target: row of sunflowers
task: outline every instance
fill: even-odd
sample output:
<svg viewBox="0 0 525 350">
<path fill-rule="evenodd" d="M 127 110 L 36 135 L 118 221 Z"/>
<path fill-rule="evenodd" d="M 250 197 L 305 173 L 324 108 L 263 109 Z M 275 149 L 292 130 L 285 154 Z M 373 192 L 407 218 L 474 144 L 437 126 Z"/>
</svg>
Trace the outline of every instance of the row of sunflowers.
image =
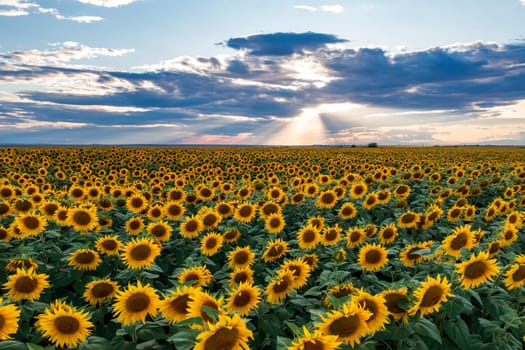
<svg viewBox="0 0 525 350">
<path fill-rule="evenodd" d="M 85 148 L 3 148 L 0 157 L 0 272 L 0 349 L 225 349 L 463 349 L 520 349 L 525 332 L 523 291 L 525 280 L 524 226 L 525 214 L 525 152 L 519 148 L 384 148 L 378 149 L 320 148 Z"/>
</svg>

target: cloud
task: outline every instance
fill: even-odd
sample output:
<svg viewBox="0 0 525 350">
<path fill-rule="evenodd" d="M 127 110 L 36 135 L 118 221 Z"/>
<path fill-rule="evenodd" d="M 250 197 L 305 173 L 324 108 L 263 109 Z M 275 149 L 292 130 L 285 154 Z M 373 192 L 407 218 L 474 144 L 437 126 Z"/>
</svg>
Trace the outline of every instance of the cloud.
<svg viewBox="0 0 525 350">
<path fill-rule="evenodd" d="M 17 140 L 8 130 L 11 126 L 19 139 L 50 141 L 61 127 L 72 137 L 82 137 L 89 142 L 98 142 L 112 136 L 124 143 L 156 143 L 160 142 L 215 143 L 229 140 L 240 143 L 308 144 L 317 143 L 359 143 L 374 142 L 400 144 L 470 143 L 523 142 L 525 133 L 525 44 L 462 43 L 416 51 L 391 52 L 381 48 L 340 49 L 326 46 L 327 41 L 342 39 L 325 34 L 313 33 L 277 33 L 247 37 L 232 44 L 237 48 L 250 51 L 212 57 L 181 56 L 128 71 L 113 70 L 76 64 L 80 60 L 104 56 L 115 57 L 130 53 L 131 49 L 94 48 L 75 42 L 54 43 L 50 49 L 0 53 L 0 100 L 0 140 Z M 281 47 L 273 48 L 269 44 L 284 36 L 285 40 Z"/>
<path fill-rule="evenodd" d="M 334 35 L 328 34 L 310 32 L 302 33 L 288 33 L 280 32 L 269 34 L 257 34 L 244 37 L 231 38 L 226 42 L 226 46 L 238 50 L 244 49 L 249 51 L 251 55 L 264 56 L 281 56 L 304 52 L 304 50 L 314 51 L 324 47 L 328 44 L 347 42 L 347 40 L 338 38 Z"/>
<path fill-rule="evenodd" d="M 118 7 L 128 5 L 134 2 L 139 1 L 137 0 L 76 0 L 81 3 L 88 4 L 96 6 L 109 7 L 109 8 L 114 7 Z"/>
<path fill-rule="evenodd" d="M 0 16 L 4 16 L 11 17 L 28 15 L 30 13 L 26 11 L 19 9 L 12 9 L 10 10 L 0 10 Z"/>
<path fill-rule="evenodd" d="M 18 16 L 29 15 L 30 13 L 49 14 L 53 16 L 59 20 L 67 20 L 79 23 L 90 23 L 103 20 L 103 18 L 99 16 L 65 16 L 60 13 L 58 9 L 54 8 L 49 8 L 41 7 L 38 3 L 28 2 L 21 0 L 0 0 L 0 6 L 4 6 L 10 8 L 6 10 L 0 10 L 0 16 Z"/>
<path fill-rule="evenodd" d="M 342 5 L 336 4 L 334 5 L 324 5 L 317 7 L 306 5 L 295 5 L 294 8 L 311 12 L 321 11 L 328 12 L 337 13 L 341 13 L 344 11 L 344 7 Z"/>
</svg>

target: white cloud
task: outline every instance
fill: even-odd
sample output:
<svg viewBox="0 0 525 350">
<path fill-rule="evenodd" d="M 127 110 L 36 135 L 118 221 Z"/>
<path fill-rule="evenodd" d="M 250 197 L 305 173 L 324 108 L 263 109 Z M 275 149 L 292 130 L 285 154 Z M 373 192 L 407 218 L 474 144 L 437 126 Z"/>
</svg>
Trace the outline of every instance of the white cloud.
<svg viewBox="0 0 525 350">
<path fill-rule="evenodd" d="M 0 16 L 18 16 L 29 15 L 28 9 L 34 9 L 32 13 L 48 14 L 53 16 L 59 20 L 67 20 L 76 22 L 81 23 L 89 23 L 99 21 L 101 21 L 103 18 L 99 16 L 65 16 L 60 13 L 58 9 L 54 8 L 45 8 L 36 3 L 28 2 L 23 1 L 25 0 L 0 0 L 0 6 L 4 6 L 10 8 L 6 10 L 0 10 Z"/>
<path fill-rule="evenodd" d="M 0 16 L 4 16 L 11 17 L 28 15 L 29 14 L 27 11 L 19 9 L 14 9 L 12 10 L 0 10 Z"/>
<path fill-rule="evenodd" d="M 313 12 L 317 11 L 317 8 L 312 6 L 301 5 L 297 5 L 295 6 L 294 7 L 294 8 L 303 10 L 307 10 L 308 11 Z"/>
<path fill-rule="evenodd" d="M 90 23 L 99 21 L 103 20 L 103 18 L 99 16 L 73 16 L 67 17 L 59 15 L 59 16 L 55 17 L 60 20 L 68 20 L 80 23 Z"/>
<path fill-rule="evenodd" d="M 39 7 L 39 5 L 35 3 L 29 2 L 24 1 L 26 0 L 0 0 L 0 6 L 13 7 L 20 9 L 23 9 L 35 7 Z"/>
<path fill-rule="evenodd" d="M 521 4 L 524 5 L 525 5 L 525 0 L 521 0 Z"/>
<path fill-rule="evenodd" d="M 342 13 L 344 10 L 343 6 L 339 5 L 340 4 L 337 4 L 333 5 L 324 5 L 319 8 L 323 11 L 338 13 Z"/>
<path fill-rule="evenodd" d="M 138 1 L 136 0 L 78 0 L 79 2 L 92 5 L 106 7 L 117 7 L 131 4 L 132 3 Z"/>
</svg>

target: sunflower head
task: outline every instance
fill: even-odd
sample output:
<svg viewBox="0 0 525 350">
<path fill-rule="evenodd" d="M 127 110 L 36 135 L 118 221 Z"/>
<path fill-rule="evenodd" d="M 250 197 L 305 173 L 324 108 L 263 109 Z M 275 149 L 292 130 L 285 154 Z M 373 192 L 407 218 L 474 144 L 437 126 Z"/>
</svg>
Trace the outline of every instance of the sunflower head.
<svg viewBox="0 0 525 350">
<path fill-rule="evenodd" d="M 369 333 L 369 329 L 365 321 L 370 318 L 371 313 L 359 305 L 354 302 L 350 301 L 343 306 L 343 310 L 332 311 L 325 317 L 322 316 L 323 323 L 317 325 L 323 334 L 337 336 L 338 341 L 345 341 L 353 347 L 361 342 L 361 339 Z"/>
<path fill-rule="evenodd" d="M 368 327 L 371 334 L 373 334 L 385 328 L 385 326 L 389 321 L 388 319 L 389 313 L 388 309 L 386 305 L 386 301 L 382 295 L 373 295 L 362 290 L 359 290 L 356 297 L 351 300 L 356 303 L 372 314 L 366 321 Z"/>
<path fill-rule="evenodd" d="M 72 253 L 68 260 L 68 264 L 77 270 L 95 270 L 102 261 L 99 255 L 95 250 L 89 249 L 79 249 Z"/>
<path fill-rule="evenodd" d="M 229 266 L 235 268 L 244 268 L 248 267 L 252 264 L 254 260 L 255 254 L 251 250 L 249 245 L 245 247 L 237 247 L 229 253 L 228 262 L 229 260 Z"/>
<path fill-rule="evenodd" d="M 119 291 L 119 287 L 118 283 L 113 281 L 109 279 L 99 279 L 90 282 L 86 285 L 85 290 L 83 294 L 84 299 L 92 305 L 97 305 L 102 302 L 106 300 L 110 299 Z"/>
<path fill-rule="evenodd" d="M 160 255 L 161 249 L 158 243 L 150 239 L 146 238 L 142 238 L 138 239 L 134 239 L 129 242 L 124 246 L 122 256 L 122 260 L 127 267 L 131 269 L 138 269 L 147 268 L 151 266 L 154 262 L 157 256 Z"/>
<path fill-rule="evenodd" d="M 202 238 L 200 248 L 201 254 L 205 255 L 206 256 L 212 256 L 216 254 L 221 248 L 224 240 L 223 236 L 214 232 L 209 232 L 206 236 Z"/>
<path fill-rule="evenodd" d="M 446 302 L 448 298 L 454 296 L 451 292 L 451 286 L 446 277 L 441 278 L 440 274 L 437 277 L 427 276 L 426 281 L 422 282 L 419 288 L 413 293 L 416 300 L 413 306 L 407 311 L 411 315 L 415 315 L 418 311 L 421 317 L 428 314 L 438 311 L 442 302 Z"/>
<path fill-rule="evenodd" d="M 489 259 L 489 256 L 487 252 L 481 252 L 476 255 L 472 255 L 470 259 L 464 262 L 456 264 L 456 272 L 460 274 L 461 278 L 461 284 L 465 289 L 474 288 L 487 281 L 491 281 L 499 272 L 499 268 L 495 259 Z"/>
<path fill-rule="evenodd" d="M 144 324 L 148 315 L 155 317 L 158 311 L 159 299 L 156 293 L 156 290 L 148 284 L 144 285 L 138 280 L 136 285 L 129 284 L 126 290 L 118 292 L 114 306 L 114 312 L 117 317 L 117 321 L 126 326 L 139 321 Z"/>
<path fill-rule="evenodd" d="M 2 300 L 0 297 L 0 341 L 8 340 L 12 338 L 12 335 L 16 334 L 18 330 L 18 326 L 21 312 L 15 305 L 10 304 L 6 304 L 2 305 Z"/>
<path fill-rule="evenodd" d="M 166 222 L 162 221 L 151 222 L 147 227 L 147 231 L 149 235 L 153 238 L 158 241 L 167 241 L 170 239 L 172 231 L 172 227 Z"/>
<path fill-rule="evenodd" d="M 288 244 L 282 238 L 278 238 L 274 240 L 269 242 L 262 256 L 264 262 L 272 262 L 284 256 L 288 251 Z"/>
<path fill-rule="evenodd" d="M 26 300 L 34 301 L 39 299 L 43 290 L 50 286 L 48 280 L 49 276 L 45 274 L 36 274 L 33 269 L 26 270 L 24 269 L 18 269 L 16 273 L 12 275 L 9 275 L 8 280 L 3 286 L 8 291 L 7 295 L 9 299 L 17 301 Z"/>
<path fill-rule="evenodd" d="M 102 237 L 97 240 L 95 245 L 98 251 L 101 253 L 108 255 L 118 255 L 122 244 L 116 235 L 107 235 Z"/>
<path fill-rule="evenodd" d="M 347 246 L 350 248 L 354 248 L 362 244 L 367 237 L 366 233 L 363 228 L 357 227 L 359 226 L 354 226 L 353 228 L 349 228 L 346 233 Z"/>
<path fill-rule="evenodd" d="M 320 232 L 318 228 L 310 224 L 305 226 L 298 231 L 297 236 L 298 244 L 301 249 L 311 249 L 315 247 L 321 241 L 321 236 Z"/>
<path fill-rule="evenodd" d="M 180 223 L 180 233 L 182 237 L 189 238 L 197 237 L 199 234 L 204 228 L 202 221 L 199 217 L 195 216 L 190 216 L 192 217 L 187 217 L 185 221 Z"/>
<path fill-rule="evenodd" d="M 241 282 L 236 288 L 231 291 L 230 295 L 226 301 L 227 305 L 226 307 L 228 311 L 232 312 L 233 311 L 239 312 L 243 315 L 248 315 L 252 309 L 256 307 L 260 301 L 260 292 L 258 287 L 253 285 L 250 283 Z"/>
<path fill-rule="evenodd" d="M 189 307 L 189 303 L 194 294 L 197 293 L 198 289 L 193 287 L 187 286 L 176 287 L 178 288 L 174 291 L 171 291 L 169 295 L 166 295 L 159 305 L 160 310 L 164 318 L 168 319 L 171 324 L 183 321 L 188 318 Z"/>
<path fill-rule="evenodd" d="M 205 265 L 200 265 L 202 266 L 198 266 L 184 269 L 179 275 L 178 282 L 184 284 L 188 284 L 195 288 L 208 285 L 212 281 L 212 276 L 211 272 L 207 269 Z"/>
<path fill-rule="evenodd" d="M 361 248 L 359 252 L 358 263 L 362 268 L 368 271 L 378 271 L 384 266 L 388 263 L 388 251 L 383 247 L 379 245 L 375 244 L 367 244 Z"/>
<path fill-rule="evenodd" d="M 402 319 L 404 323 L 408 323 L 408 310 L 409 300 L 407 296 L 407 288 L 402 288 L 396 290 L 388 289 L 381 292 L 380 294 L 385 300 L 385 305 L 388 309 L 389 313 L 393 318 L 397 320 Z"/>
<path fill-rule="evenodd" d="M 222 349 L 249 349 L 248 343 L 249 339 L 254 337 L 252 331 L 247 328 L 245 323 L 238 315 L 234 315 L 231 317 L 224 315 L 219 315 L 217 322 L 208 326 L 208 329 L 200 333 L 197 337 L 197 342 L 193 350 Z"/>
</svg>

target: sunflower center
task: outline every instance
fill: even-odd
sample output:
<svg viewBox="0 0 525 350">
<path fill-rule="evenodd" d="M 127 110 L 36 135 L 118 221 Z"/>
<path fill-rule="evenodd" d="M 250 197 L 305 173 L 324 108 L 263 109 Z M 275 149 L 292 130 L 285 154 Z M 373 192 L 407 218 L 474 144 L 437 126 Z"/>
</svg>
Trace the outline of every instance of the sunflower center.
<svg viewBox="0 0 525 350">
<path fill-rule="evenodd" d="M 305 243 L 309 243 L 315 241 L 316 237 L 316 235 L 314 231 L 312 230 L 306 230 L 303 235 L 303 240 Z"/>
<path fill-rule="evenodd" d="M 204 346 L 204 350 L 231 350 L 237 348 L 237 340 L 239 336 L 239 331 L 235 328 L 230 329 L 225 327 L 223 327 L 218 330 L 210 337 L 206 340 Z"/>
<path fill-rule="evenodd" d="M 82 211 L 77 211 L 79 212 L 75 212 L 73 216 L 73 221 L 79 225 L 84 226 L 88 225 L 91 221 L 92 220 L 90 215 L 89 214 L 89 213 Z"/>
<path fill-rule="evenodd" d="M 213 214 L 208 214 L 204 216 L 203 220 L 203 224 L 206 226 L 213 226 L 217 221 L 217 219 L 215 215 Z"/>
<path fill-rule="evenodd" d="M 85 265 L 87 265 L 92 263 L 95 261 L 95 257 L 93 253 L 91 252 L 82 252 L 78 254 L 77 254 L 75 258 L 75 261 L 80 264 Z"/>
<path fill-rule="evenodd" d="M 243 206 L 239 211 L 240 216 L 243 217 L 248 217 L 252 214 L 252 210 L 250 206 Z"/>
<path fill-rule="evenodd" d="M 126 300 L 126 310 L 130 312 L 141 312 L 145 310 L 149 307 L 150 303 L 150 299 L 149 296 L 143 293 L 136 293 L 132 295 Z"/>
<path fill-rule="evenodd" d="M 517 216 L 513 215 L 512 215 L 508 217 L 508 222 L 512 224 L 515 224 L 517 221 Z"/>
<path fill-rule="evenodd" d="M 0 330 L 2 330 L 6 322 L 5 321 L 4 316 L 0 314 Z"/>
<path fill-rule="evenodd" d="M 178 191 L 174 191 L 170 192 L 170 199 L 172 200 L 176 200 L 176 201 L 181 199 L 182 197 L 182 192 Z"/>
<path fill-rule="evenodd" d="M 341 298 L 350 295 L 352 292 L 352 288 L 350 287 L 344 287 L 342 288 L 341 288 L 335 292 L 330 294 L 336 297 L 337 298 Z"/>
<path fill-rule="evenodd" d="M 29 211 L 32 207 L 32 205 L 30 201 L 26 200 L 20 200 L 15 203 L 15 206 L 17 210 L 22 212 Z"/>
<path fill-rule="evenodd" d="M 410 259 L 415 260 L 420 258 L 423 256 L 418 253 L 417 252 L 423 248 L 421 247 L 414 247 L 408 251 L 407 256 Z"/>
<path fill-rule="evenodd" d="M 236 238 L 238 234 L 238 231 L 236 230 L 230 230 L 225 233 L 224 238 L 226 238 L 228 240 L 232 240 Z"/>
<path fill-rule="evenodd" d="M 511 240 L 513 237 L 513 232 L 511 230 L 507 230 L 504 235 L 505 240 Z"/>
<path fill-rule="evenodd" d="M 68 335 L 71 334 L 75 334 L 80 328 L 80 323 L 75 317 L 69 316 L 58 316 L 54 321 L 54 325 L 56 329 L 59 333 Z"/>
<path fill-rule="evenodd" d="M 366 203 L 366 204 L 371 205 L 375 203 L 376 201 L 376 197 L 372 196 L 371 196 L 367 198 Z"/>
<path fill-rule="evenodd" d="M 199 275 L 198 275 L 195 273 L 190 273 L 184 278 L 185 282 L 192 281 L 199 281 L 200 279 Z"/>
<path fill-rule="evenodd" d="M 296 194 L 294 197 L 294 200 L 297 202 L 299 202 L 303 200 L 304 196 L 305 195 L 300 194 Z"/>
<path fill-rule="evenodd" d="M 242 292 L 237 293 L 233 301 L 233 304 L 238 307 L 242 307 L 248 305 L 251 300 L 251 296 L 249 292 L 244 291 L 240 291 Z"/>
<path fill-rule="evenodd" d="M 390 228 L 388 228 L 383 231 L 383 239 L 389 239 L 393 237 L 394 235 L 394 231 Z"/>
<path fill-rule="evenodd" d="M 289 285 L 289 281 L 287 278 L 283 278 L 273 285 L 273 292 L 279 294 L 277 293 L 282 293 L 288 290 Z"/>
<path fill-rule="evenodd" d="M 97 298 L 104 298 L 110 295 L 114 290 L 113 286 L 109 283 L 105 282 L 100 282 L 93 287 L 91 292 L 94 297 Z"/>
<path fill-rule="evenodd" d="M 399 194 L 403 194 L 407 192 L 407 187 L 403 186 L 401 186 L 397 188 L 396 193 Z"/>
<path fill-rule="evenodd" d="M 8 236 L 8 231 L 6 229 L 0 228 L 0 240 L 3 240 L 7 238 Z"/>
<path fill-rule="evenodd" d="M 181 208 L 177 205 L 172 205 L 168 207 L 168 213 L 173 216 L 177 216 L 180 215 L 181 211 Z"/>
<path fill-rule="evenodd" d="M 463 233 L 459 233 L 454 239 L 453 238 L 450 245 L 452 249 L 457 250 L 461 249 L 461 248 L 466 246 L 467 242 L 467 237 L 466 233 L 462 232 Z"/>
<path fill-rule="evenodd" d="M 248 253 L 244 251 L 240 251 L 234 255 L 234 257 L 233 261 L 237 264 L 242 265 L 247 263 L 249 258 L 249 254 Z"/>
<path fill-rule="evenodd" d="M 198 227 L 198 223 L 194 220 L 190 220 L 192 221 L 188 221 L 185 228 L 186 228 L 187 231 L 192 232 L 197 231 Z"/>
<path fill-rule="evenodd" d="M 230 207 L 228 205 L 222 204 L 217 207 L 218 214 L 225 215 L 230 213 Z"/>
<path fill-rule="evenodd" d="M 151 248 L 146 244 L 135 246 L 130 252 L 131 257 L 135 260 L 141 261 L 149 258 L 151 254 Z"/>
<path fill-rule="evenodd" d="M 451 211 L 450 216 L 453 218 L 459 217 L 461 214 L 461 210 L 458 208 L 456 208 Z"/>
<path fill-rule="evenodd" d="M 23 276 L 19 278 L 18 278 L 15 283 L 14 288 L 17 292 L 28 294 L 32 292 L 37 288 L 38 284 L 37 280 L 31 277 L 27 276 Z"/>
<path fill-rule="evenodd" d="M 5 198 L 10 197 L 11 197 L 12 193 L 13 193 L 11 189 L 7 188 L 2 188 L 0 192 L 0 195 Z"/>
<path fill-rule="evenodd" d="M 9 206 L 4 203 L 0 203 L 0 215 L 6 214 L 9 210 Z"/>
<path fill-rule="evenodd" d="M 310 341 L 311 340 L 304 342 L 303 347 L 304 350 L 323 350 L 324 348 L 324 346 L 322 342 L 317 342 L 316 340 Z"/>
<path fill-rule="evenodd" d="M 361 322 L 358 316 L 353 315 L 349 316 L 345 316 L 341 317 L 334 321 L 329 325 L 329 333 L 332 335 L 336 335 L 342 338 L 348 337 L 354 334 L 360 328 Z"/>
<path fill-rule="evenodd" d="M 244 272 L 239 272 L 233 277 L 234 282 L 239 283 L 245 282 L 248 281 L 248 275 Z"/>
<path fill-rule="evenodd" d="M 46 214 L 51 216 L 52 215 L 53 215 L 58 208 L 59 207 L 55 204 L 51 203 L 47 204 L 46 204 L 43 209 Z"/>
<path fill-rule="evenodd" d="M 464 273 L 467 278 L 470 279 L 476 279 L 484 275 L 488 268 L 487 267 L 486 263 L 482 261 L 475 261 L 467 266 Z"/>
<path fill-rule="evenodd" d="M 163 237 L 167 232 L 164 226 L 160 225 L 157 225 L 153 227 L 151 231 L 152 235 L 156 237 Z"/>
<path fill-rule="evenodd" d="M 490 254 L 494 254 L 498 252 L 500 247 L 500 244 L 498 242 L 494 242 L 496 243 L 491 244 L 489 248 L 489 252 Z"/>
<path fill-rule="evenodd" d="M 321 202 L 325 204 L 331 204 L 335 199 L 334 195 L 331 193 L 326 193 L 321 196 Z"/>
<path fill-rule="evenodd" d="M 352 215 L 354 211 L 353 210 L 351 207 L 344 207 L 342 211 L 342 215 L 347 216 Z"/>
<path fill-rule="evenodd" d="M 428 220 L 430 221 L 434 221 L 436 220 L 438 216 L 438 212 L 433 212 L 428 215 Z"/>
<path fill-rule="evenodd" d="M 134 220 L 129 222 L 129 226 L 131 230 L 137 230 L 141 225 L 140 221 L 136 220 Z"/>
<path fill-rule="evenodd" d="M 278 209 L 276 205 L 272 204 L 268 204 L 263 207 L 263 213 L 266 215 L 268 215 L 279 212 L 278 211 Z"/>
<path fill-rule="evenodd" d="M 272 228 L 278 228 L 280 226 L 281 222 L 282 221 L 278 218 L 272 218 L 269 223 L 269 226 Z"/>
<path fill-rule="evenodd" d="M 382 257 L 381 253 L 379 250 L 373 249 L 375 250 L 371 250 L 366 253 L 365 258 L 366 262 L 370 264 L 376 264 L 380 262 Z"/>
<path fill-rule="evenodd" d="M 269 249 L 268 254 L 268 256 L 279 256 L 283 250 L 283 247 L 280 245 L 274 245 Z"/>
<path fill-rule="evenodd" d="M 150 213 L 151 217 L 152 217 L 156 218 L 161 216 L 162 215 L 162 211 L 158 208 L 153 208 L 155 209 L 152 209 Z"/>
<path fill-rule="evenodd" d="M 370 300 L 362 300 L 359 304 L 366 310 L 371 312 L 372 314 L 368 320 L 366 321 L 368 322 L 373 320 L 377 317 L 378 307 L 376 303 Z"/>
<path fill-rule="evenodd" d="M 144 201 L 140 198 L 136 197 L 131 200 L 131 206 L 134 208 L 141 208 L 144 203 Z"/>
<path fill-rule="evenodd" d="M 361 186 L 357 186 L 355 187 L 354 187 L 353 191 L 356 195 L 360 195 L 361 194 L 364 192 L 364 188 Z"/>
<path fill-rule="evenodd" d="M 116 241 L 112 239 L 108 239 L 103 242 L 102 245 L 106 250 L 115 250 L 117 247 L 117 243 Z"/>
<path fill-rule="evenodd" d="M 406 311 L 398 306 L 398 301 L 402 299 L 408 300 L 405 295 L 394 293 L 390 293 L 386 295 L 385 296 L 386 303 L 385 304 L 390 312 L 396 314 L 403 313 Z"/>
<path fill-rule="evenodd" d="M 513 281 L 518 282 L 525 280 L 525 265 L 520 265 L 518 269 L 512 274 L 512 277 Z"/>
<path fill-rule="evenodd" d="M 420 304 L 421 307 L 431 307 L 439 303 L 443 295 L 443 290 L 438 286 L 433 286 L 429 288 L 428 288 L 423 297 Z"/>
<path fill-rule="evenodd" d="M 360 240 L 361 236 L 360 232 L 356 231 L 353 231 L 350 236 L 350 241 L 352 242 L 356 242 Z"/>
<path fill-rule="evenodd" d="M 188 304 L 190 297 L 189 295 L 185 294 L 173 299 L 170 304 L 172 309 L 179 314 L 184 314 L 184 315 L 188 313 Z"/>
<path fill-rule="evenodd" d="M 205 248 L 206 247 L 208 249 L 212 249 L 216 247 L 217 245 L 217 239 L 215 237 L 211 237 L 206 240 Z"/>
<path fill-rule="evenodd" d="M 325 233 L 325 239 L 328 241 L 333 241 L 337 239 L 337 235 L 338 235 L 336 230 L 329 230 L 329 231 Z"/>
<path fill-rule="evenodd" d="M 210 190 L 206 188 L 205 188 L 201 190 L 200 193 L 202 197 L 206 197 L 206 198 L 211 196 L 212 194 L 211 190 Z"/>
<path fill-rule="evenodd" d="M 403 215 L 402 219 L 400 220 L 404 223 L 412 223 L 416 219 L 415 215 L 411 213 L 406 213 L 408 214 Z"/>
<path fill-rule="evenodd" d="M 72 194 L 73 197 L 78 198 L 84 195 L 83 191 L 80 189 L 74 189 L 71 194 Z"/>
</svg>

